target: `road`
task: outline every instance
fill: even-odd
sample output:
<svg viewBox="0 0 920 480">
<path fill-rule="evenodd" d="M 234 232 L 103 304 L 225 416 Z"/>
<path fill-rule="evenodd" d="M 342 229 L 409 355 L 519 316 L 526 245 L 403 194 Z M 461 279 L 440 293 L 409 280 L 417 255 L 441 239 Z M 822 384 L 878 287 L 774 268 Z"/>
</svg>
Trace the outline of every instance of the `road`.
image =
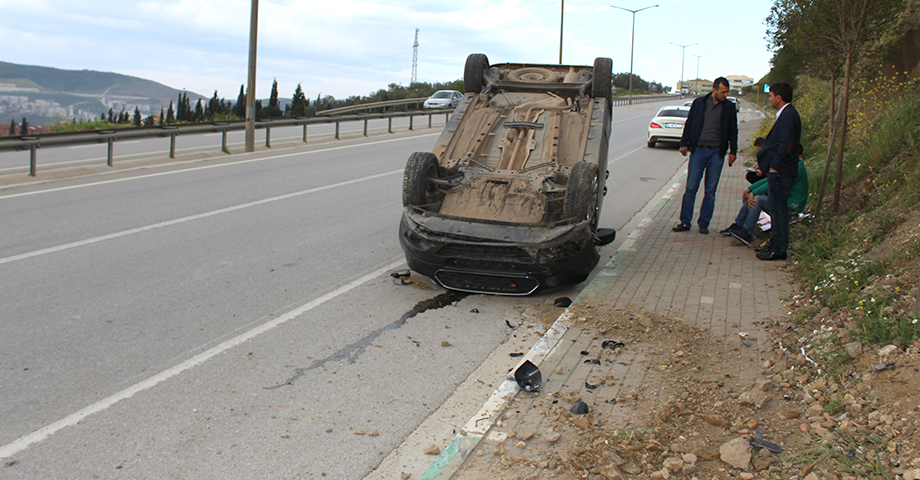
<svg viewBox="0 0 920 480">
<path fill-rule="evenodd" d="M 229 156 L 0 189 L 0 281 L 5 286 L 0 292 L 0 458 L 0 478 L 286 478 L 291 477 L 362 478 L 447 399 L 494 350 L 518 334 L 507 326 L 522 324 L 521 312 L 564 294 L 574 295 L 579 287 L 526 298 L 450 295 L 419 282 L 397 287 L 387 274 L 406 267 L 396 236 L 402 172 L 408 154 L 433 146 L 436 130 Z M 629 233 L 622 229 L 685 163 L 674 147 L 646 148 L 645 129 L 661 103 L 615 108 L 610 153 L 610 179 L 600 225 L 619 229 L 619 241 L 603 249 L 602 264 Z M 501 376 L 480 381 L 501 382 Z"/>
</svg>

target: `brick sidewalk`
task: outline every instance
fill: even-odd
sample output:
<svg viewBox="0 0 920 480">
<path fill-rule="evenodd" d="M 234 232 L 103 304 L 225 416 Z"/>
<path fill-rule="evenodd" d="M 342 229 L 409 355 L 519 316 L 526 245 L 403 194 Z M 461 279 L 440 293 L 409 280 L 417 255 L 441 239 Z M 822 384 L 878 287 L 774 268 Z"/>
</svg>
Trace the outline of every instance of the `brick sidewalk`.
<svg viewBox="0 0 920 480">
<path fill-rule="evenodd" d="M 792 288 L 782 262 L 766 262 L 756 259 L 754 250 L 729 237 L 722 237 L 718 232 L 732 223 L 740 207 L 741 194 L 748 184 L 744 177 L 743 159 L 739 158 L 734 167 L 724 168 L 716 200 L 715 211 L 708 235 L 699 234 L 695 223 L 691 231 L 678 233 L 671 230 L 678 220 L 687 167 L 649 214 L 630 235 L 610 261 L 574 301 L 573 305 L 587 305 L 667 316 L 702 330 L 711 344 L 732 342 L 740 345 L 739 332 L 751 332 L 753 339 L 766 339 L 767 335 L 761 325 L 788 314 L 781 300 L 791 295 Z M 601 351 L 601 339 L 593 332 L 574 326 L 572 319 L 563 314 L 555 327 L 565 331 L 545 355 L 536 356 L 544 381 L 542 392 L 558 392 L 568 389 L 580 389 L 594 412 L 608 424 L 628 426 L 635 413 L 622 405 L 590 400 L 616 397 L 638 387 L 656 384 L 654 371 L 646 361 L 645 351 L 626 348 L 613 366 L 585 365 L 583 351 Z M 500 422 L 484 433 L 483 441 L 467 452 L 458 451 L 450 464 L 433 465 L 421 478 L 475 479 L 483 472 L 485 465 L 500 458 L 492 454 L 496 445 L 502 442 L 509 459 L 520 453 L 514 445 L 521 438 L 520 432 L 537 433 L 525 443 L 534 450 L 552 448 L 542 434 L 548 431 L 544 414 L 553 400 L 550 395 L 518 392 Z M 754 340 L 751 348 L 741 348 L 726 356 L 723 371 L 730 373 L 741 384 L 751 384 L 756 380 L 768 346 Z M 620 380 L 590 391 L 581 387 L 589 379 L 605 376 Z M 505 441 L 510 429 L 517 433 L 517 441 Z M 694 217 L 698 214 L 702 196 L 699 192 Z M 454 471 L 464 459 L 468 464 Z"/>
</svg>

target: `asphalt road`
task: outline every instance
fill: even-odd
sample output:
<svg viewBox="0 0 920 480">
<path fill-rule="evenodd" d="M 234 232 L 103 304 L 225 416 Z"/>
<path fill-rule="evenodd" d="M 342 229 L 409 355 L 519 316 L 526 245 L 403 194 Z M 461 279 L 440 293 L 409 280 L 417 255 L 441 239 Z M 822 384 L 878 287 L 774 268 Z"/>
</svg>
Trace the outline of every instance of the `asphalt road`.
<svg viewBox="0 0 920 480">
<path fill-rule="evenodd" d="M 406 267 L 397 240 L 402 170 L 410 152 L 430 149 L 437 137 L 429 131 L 231 156 L 0 189 L 0 386 L 0 478 L 285 478 L 292 477 L 361 478 L 453 393 L 492 351 L 515 334 L 505 323 L 519 324 L 521 310 L 578 288 L 533 297 L 449 296 L 439 289 L 394 285 L 388 273 Z M 645 130 L 660 103 L 615 108 L 610 155 L 610 179 L 600 225 L 621 229 L 685 163 L 674 147 L 646 148 Z M 619 242 L 605 247 L 602 263 L 615 251 Z"/>
</svg>

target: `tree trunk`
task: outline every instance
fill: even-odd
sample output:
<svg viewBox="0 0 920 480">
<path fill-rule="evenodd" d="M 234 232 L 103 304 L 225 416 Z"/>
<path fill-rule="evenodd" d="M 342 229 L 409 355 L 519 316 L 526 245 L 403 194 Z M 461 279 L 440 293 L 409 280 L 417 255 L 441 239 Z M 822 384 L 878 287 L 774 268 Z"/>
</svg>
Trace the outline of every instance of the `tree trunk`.
<svg viewBox="0 0 920 480">
<path fill-rule="evenodd" d="M 842 163 L 845 147 L 848 107 L 849 87 L 853 54 L 852 49 L 847 55 L 845 64 L 844 79 L 840 100 L 841 104 L 839 113 L 840 117 L 839 122 L 839 147 L 837 153 L 837 159 L 835 189 L 832 204 L 832 211 L 837 213 L 839 209 L 839 201 L 842 178 Z"/>
</svg>

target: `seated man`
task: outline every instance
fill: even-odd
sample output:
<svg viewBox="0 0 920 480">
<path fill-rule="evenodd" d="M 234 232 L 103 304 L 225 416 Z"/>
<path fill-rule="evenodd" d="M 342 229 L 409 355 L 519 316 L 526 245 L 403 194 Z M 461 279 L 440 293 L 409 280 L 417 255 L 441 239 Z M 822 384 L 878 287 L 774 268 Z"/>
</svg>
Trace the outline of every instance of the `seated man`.
<svg viewBox="0 0 920 480">
<path fill-rule="evenodd" d="M 725 236 L 733 236 L 746 245 L 750 244 L 753 240 L 753 229 L 759 218 L 762 210 L 769 214 L 769 204 L 767 194 L 767 179 L 765 178 L 752 184 L 743 192 L 742 207 L 733 224 L 719 233 Z M 798 174 L 791 189 L 787 205 L 790 211 L 790 217 L 793 218 L 803 211 L 807 200 L 809 187 L 806 167 L 800 155 L 798 163 Z"/>
</svg>

